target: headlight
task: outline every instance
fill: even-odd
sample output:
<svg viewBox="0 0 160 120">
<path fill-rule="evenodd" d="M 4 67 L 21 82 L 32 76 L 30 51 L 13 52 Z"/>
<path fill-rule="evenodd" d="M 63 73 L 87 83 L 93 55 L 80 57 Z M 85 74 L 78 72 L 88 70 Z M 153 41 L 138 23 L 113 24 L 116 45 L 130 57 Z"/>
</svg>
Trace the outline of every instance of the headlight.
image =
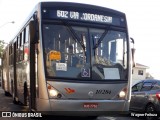
<svg viewBox="0 0 160 120">
<path fill-rule="evenodd" d="M 48 91 L 50 99 L 51 98 L 61 98 L 62 96 L 56 89 L 51 86 L 52 85 L 47 84 Z"/>
<path fill-rule="evenodd" d="M 119 94 L 119 98 L 120 98 L 124 99 L 126 97 L 127 91 L 127 87 L 126 87 L 122 89 Z"/>
<path fill-rule="evenodd" d="M 51 97 L 55 97 L 59 94 L 58 93 L 56 90 L 52 89 L 50 91 L 49 89 L 49 94 Z"/>
<path fill-rule="evenodd" d="M 121 98 L 125 97 L 126 93 L 123 91 L 122 90 L 119 94 L 120 99 Z"/>
</svg>

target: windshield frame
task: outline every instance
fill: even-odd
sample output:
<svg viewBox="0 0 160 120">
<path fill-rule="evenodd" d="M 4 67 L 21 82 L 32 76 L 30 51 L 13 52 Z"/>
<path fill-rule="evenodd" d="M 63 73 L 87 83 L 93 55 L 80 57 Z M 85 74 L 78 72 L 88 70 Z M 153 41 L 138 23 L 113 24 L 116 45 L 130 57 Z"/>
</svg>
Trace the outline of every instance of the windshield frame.
<svg viewBox="0 0 160 120">
<path fill-rule="evenodd" d="M 88 29 L 90 28 L 94 28 L 105 29 L 107 32 L 106 31 L 106 35 L 108 31 L 111 30 L 113 30 L 121 32 L 125 32 L 126 36 L 127 41 L 126 39 L 127 44 L 126 42 L 127 46 L 126 44 L 127 50 L 127 66 L 126 70 L 128 71 L 129 65 L 129 43 L 127 29 L 122 27 L 118 27 L 110 25 L 106 26 L 108 27 L 100 25 L 99 26 L 97 25 L 93 26 L 92 24 L 84 24 L 84 23 L 82 24 L 74 22 L 68 22 L 67 26 L 67 28 L 69 24 L 70 25 L 73 27 L 75 26 L 76 27 L 84 27 Z M 48 78 L 60 79 L 73 80 L 83 81 L 83 80 L 84 79 L 74 78 L 58 77 L 54 76 L 48 76 L 47 74 L 46 65 L 45 63 L 46 59 L 47 58 L 43 57 L 44 59 L 45 77 L 46 76 Z M 93 54 L 94 49 L 92 48 L 96 47 L 92 44 L 90 37 L 89 38 L 89 47 L 85 48 L 89 50 L 87 51 L 90 52 L 90 58 L 89 58 L 91 70 L 92 70 L 93 61 L 92 57 L 94 53 Z M 46 20 L 42 22 L 42 29 L 44 24 L 58 25 L 62 25 L 66 26 L 67 25 L 63 23 L 63 21 L 58 21 L 54 20 L 50 21 L 47 20 L 46 22 Z M 92 79 L 92 74 L 90 77 L 91 78 L 89 78 L 85 80 L 84 81 L 97 81 Z M 44 49 L 44 43 L 43 32 L 43 28 L 42 31 L 42 41 L 43 45 L 42 45 Z M 130 72 L 127 72 L 127 80 L 128 78 L 128 73 Z M 109 80 L 105 80 L 102 82 L 107 81 L 111 81 Z M 43 56 L 45 56 L 44 54 L 46 53 L 43 52 Z M 122 81 L 120 80 L 122 79 L 118 80 L 118 81 Z M 109 30 L 108 29 L 109 27 Z M 89 34 L 89 31 L 88 32 Z"/>
</svg>

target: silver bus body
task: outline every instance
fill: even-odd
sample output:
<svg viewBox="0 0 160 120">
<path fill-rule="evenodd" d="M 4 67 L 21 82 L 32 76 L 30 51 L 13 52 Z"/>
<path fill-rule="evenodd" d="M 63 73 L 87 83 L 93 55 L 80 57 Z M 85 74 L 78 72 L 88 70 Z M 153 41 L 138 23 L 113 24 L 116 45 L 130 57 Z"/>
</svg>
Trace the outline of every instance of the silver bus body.
<svg viewBox="0 0 160 120">
<path fill-rule="evenodd" d="M 10 75 L 10 78 L 7 78 L 9 82 L 4 84 L 8 84 L 10 91 L 5 87 L 4 90 L 9 92 L 13 97 L 14 103 L 19 101 L 26 105 L 29 105 L 30 110 L 43 112 L 47 114 L 78 115 L 86 115 L 94 116 L 103 115 L 111 112 L 116 113 L 125 112 L 129 110 L 131 82 L 131 56 L 130 45 L 125 14 L 117 11 L 96 6 L 73 3 L 49 2 L 42 2 L 37 5 L 29 18 L 28 18 L 23 27 L 8 46 L 9 56 L 8 58 L 14 61 L 9 63 L 9 67 L 3 64 L 3 71 L 7 71 Z M 78 56 L 79 64 L 73 67 L 74 60 L 73 62 L 74 55 L 70 60 L 69 45 L 72 45 L 73 50 L 73 54 Z M 108 64 L 105 58 L 102 56 L 106 55 L 110 60 Z M 95 8 L 93 12 L 91 8 Z M 121 59 L 119 61 L 118 54 Z M 49 47 L 51 44 L 53 48 Z M 51 35 L 55 35 L 55 38 Z"/>
</svg>

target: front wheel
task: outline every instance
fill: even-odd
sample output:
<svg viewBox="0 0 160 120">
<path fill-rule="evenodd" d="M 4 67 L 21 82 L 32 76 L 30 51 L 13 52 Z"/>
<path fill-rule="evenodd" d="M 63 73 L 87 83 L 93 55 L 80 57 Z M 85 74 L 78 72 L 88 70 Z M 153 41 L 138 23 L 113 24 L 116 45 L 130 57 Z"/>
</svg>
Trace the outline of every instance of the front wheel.
<svg viewBox="0 0 160 120">
<path fill-rule="evenodd" d="M 13 103 L 15 104 L 19 104 L 19 102 L 16 98 L 14 92 L 12 94 Z"/>
<path fill-rule="evenodd" d="M 10 96 L 11 96 L 9 92 L 7 91 L 5 91 L 5 96 L 9 97 Z"/>
<path fill-rule="evenodd" d="M 146 109 L 146 116 L 145 114 L 146 120 L 157 120 L 158 119 L 158 115 L 154 106 L 154 105 L 151 104 L 147 106 Z M 154 114 L 157 114 L 157 116 L 154 116 Z"/>
</svg>

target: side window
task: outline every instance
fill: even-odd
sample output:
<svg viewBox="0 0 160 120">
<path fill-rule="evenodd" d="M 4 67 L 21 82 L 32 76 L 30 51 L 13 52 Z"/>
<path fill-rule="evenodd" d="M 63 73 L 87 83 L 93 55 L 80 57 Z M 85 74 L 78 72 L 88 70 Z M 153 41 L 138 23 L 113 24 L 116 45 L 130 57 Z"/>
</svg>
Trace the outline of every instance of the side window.
<svg viewBox="0 0 160 120">
<path fill-rule="evenodd" d="M 137 92 L 141 90 L 143 83 L 142 81 L 141 83 L 139 83 L 133 86 L 132 88 L 132 92 Z"/>
<path fill-rule="evenodd" d="M 152 86 L 151 90 L 156 90 L 160 89 L 160 82 L 158 82 L 153 85 Z"/>
<path fill-rule="evenodd" d="M 17 42 L 18 40 L 17 45 L 17 49 L 19 49 L 20 45 L 20 34 L 17 38 Z"/>
<path fill-rule="evenodd" d="M 24 52 L 23 56 L 24 60 L 25 61 L 29 60 L 29 41 L 30 37 L 29 30 L 29 26 L 27 26 L 24 30 L 24 41 L 23 39 L 24 43 L 23 46 L 24 44 Z"/>
<path fill-rule="evenodd" d="M 27 26 L 25 30 L 25 38 L 24 43 L 27 43 L 29 40 L 29 26 Z"/>
<path fill-rule="evenodd" d="M 19 44 L 19 37 L 16 37 L 16 62 L 20 61 L 19 60 L 19 50 L 18 52 Z"/>
<path fill-rule="evenodd" d="M 141 91 L 147 91 L 151 90 L 152 84 L 152 82 L 145 82 L 142 87 Z"/>
<path fill-rule="evenodd" d="M 20 33 L 19 38 L 19 46 L 20 48 L 22 44 L 21 39 L 22 41 L 22 33 Z"/>
<path fill-rule="evenodd" d="M 23 35 L 23 44 L 24 44 L 26 40 L 25 41 L 26 37 L 26 28 L 24 28 Z"/>
<path fill-rule="evenodd" d="M 12 52 L 11 57 L 11 65 L 13 65 L 13 60 L 14 56 L 13 58 L 14 54 L 14 51 L 13 44 L 12 42 L 11 49 Z"/>
<path fill-rule="evenodd" d="M 23 33 L 24 32 L 20 33 L 20 42 L 19 55 L 19 61 L 22 61 L 23 59 Z"/>
<path fill-rule="evenodd" d="M 11 47 L 12 49 L 12 44 L 10 44 L 9 47 L 9 65 L 11 65 L 11 60 L 12 51 Z"/>
</svg>

